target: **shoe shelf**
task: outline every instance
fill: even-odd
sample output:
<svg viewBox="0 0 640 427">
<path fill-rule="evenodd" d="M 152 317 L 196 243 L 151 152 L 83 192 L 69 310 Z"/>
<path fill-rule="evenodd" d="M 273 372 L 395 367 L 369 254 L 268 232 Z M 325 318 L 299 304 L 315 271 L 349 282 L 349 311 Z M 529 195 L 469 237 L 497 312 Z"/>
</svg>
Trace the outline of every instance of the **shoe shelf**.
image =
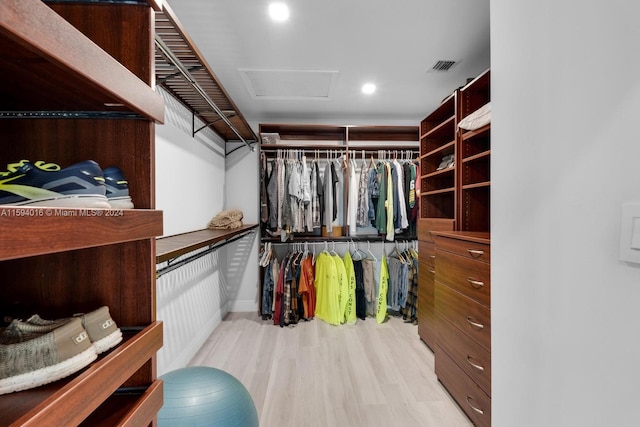
<svg viewBox="0 0 640 427">
<path fill-rule="evenodd" d="M 0 110 L 9 112 L 26 111 L 111 111 L 115 113 L 132 112 L 158 122 L 164 122 L 164 104 L 162 98 L 144 82 L 78 30 L 46 4 L 39 0 L 3 0 L 0 4 L 0 73 L 4 78 L 1 92 Z"/>
<path fill-rule="evenodd" d="M 12 231 L 0 233 L 0 261 L 31 256 L 126 242 L 149 238 L 162 234 L 162 211 L 150 210 L 118 210 L 100 209 L 20 207 L 0 206 L 0 229 Z"/>
<path fill-rule="evenodd" d="M 145 369 L 146 361 L 153 357 L 162 345 L 162 322 L 155 322 L 136 333 L 123 333 L 124 341 L 88 367 L 73 376 L 38 388 L 0 396 L 0 412 L 2 425 L 17 426 L 46 426 L 79 425 L 84 421 L 88 425 L 127 425 L 136 426 L 149 425 L 162 405 L 162 380 L 155 380 L 138 394 L 132 393 L 125 394 L 117 392 L 138 370 Z M 105 414 L 117 418 L 117 423 L 111 418 L 105 418 Z M 79 395 L 84 397 L 78 400 Z"/>
<path fill-rule="evenodd" d="M 4 76 L 0 93 L 0 132 L 8 143 L 0 151 L 0 162 L 5 165 L 24 159 L 51 162 L 65 167 L 91 158 L 103 167 L 118 166 L 125 174 L 136 209 L 119 210 L 48 207 L 24 207 L 0 205 L 0 276 L 5 284 L 0 291 L 0 314 L 23 318 L 36 313 L 55 319 L 107 305 L 114 320 L 126 334 L 123 342 L 79 372 L 48 385 L 0 396 L 0 425 L 40 426 L 97 425 L 153 425 L 162 401 L 162 382 L 156 378 L 155 356 L 162 344 L 162 324 L 155 319 L 155 237 L 162 234 L 162 212 L 155 209 L 155 124 L 164 121 L 164 99 L 155 91 L 153 54 L 154 10 L 160 10 L 162 1 L 89 0 L 81 1 L 0 0 L 0 75 Z"/>
</svg>

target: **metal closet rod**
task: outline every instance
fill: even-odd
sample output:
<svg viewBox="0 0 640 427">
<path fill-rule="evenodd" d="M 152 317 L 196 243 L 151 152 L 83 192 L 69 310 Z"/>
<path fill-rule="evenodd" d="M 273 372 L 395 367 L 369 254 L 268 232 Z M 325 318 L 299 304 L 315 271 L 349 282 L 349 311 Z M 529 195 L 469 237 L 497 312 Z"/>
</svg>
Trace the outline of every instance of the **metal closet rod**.
<svg viewBox="0 0 640 427">
<path fill-rule="evenodd" d="M 254 150 L 230 121 L 218 106 L 214 103 L 200 86 L 191 76 L 189 72 L 180 61 L 166 45 L 156 33 L 155 40 L 156 44 L 163 54 L 178 70 L 184 77 L 212 108 L 250 150 L 254 152 Z"/>
</svg>

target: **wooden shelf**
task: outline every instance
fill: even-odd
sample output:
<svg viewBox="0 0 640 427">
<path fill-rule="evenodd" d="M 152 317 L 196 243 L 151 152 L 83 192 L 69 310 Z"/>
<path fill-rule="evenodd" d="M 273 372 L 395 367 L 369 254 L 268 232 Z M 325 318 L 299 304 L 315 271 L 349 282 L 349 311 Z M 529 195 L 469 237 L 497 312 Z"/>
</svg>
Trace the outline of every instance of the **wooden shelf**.
<svg viewBox="0 0 640 427">
<path fill-rule="evenodd" d="M 0 2 L 0 58 L 0 74 L 5 78 L 0 93 L 0 109 L 7 111 L 66 111 L 133 112 L 160 123 L 164 121 L 164 104 L 162 98 L 145 83 L 103 50 L 44 3 L 38 0 L 7 0 Z"/>
<path fill-rule="evenodd" d="M 101 405 L 106 400 L 154 355 L 162 345 L 162 322 L 155 322 L 134 335 L 125 336 L 125 340 L 118 346 L 76 375 L 38 388 L 0 396 L 0 409 L 3 425 L 28 426 L 63 425 L 77 425 Z M 82 400 L 76 397 L 83 396 Z"/>
<path fill-rule="evenodd" d="M 478 161 L 479 160 L 484 161 L 489 159 L 490 157 L 491 151 L 489 150 L 474 155 L 463 158 L 462 161 L 463 163 L 468 162 Z"/>
<path fill-rule="evenodd" d="M 169 236 L 160 237 L 156 241 L 156 263 L 160 263 L 180 256 L 206 246 L 218 243 L 248 232 L 258 227 L 258 224 L 251 224 L 230 230 L 219 230 L 205 229 Z"/>
<path fill-rule="evenodd" d="M 25 159 L 47 161 L 64 167 L 90 159 L 105 167 L 113 165 L 122 168 L 129 184 L 129 193 L 138 209 L 129 210 L 0 206 L 0 274 L 7 283 L 0 291 L 0 307 L 16 317 L 38 313 L 49 318 L 59 318 L 105 306 L 122 330 L 132 327 L 122 343 L 79 372 L 54 383 L 0 396 L 0 424 L 19 426 L 120 425 L 153 425 L 162 400 L 162 383 L 156 379 L 156 353 L 162 346 L 162 323 L 155 320 L 155 277 L 154 273 L 155 237 L 162 234 L 162 212 L 155 210 L 154 126 L 164 121 L 164 100 L 154 89 L 153 60 L 153 10 L 160 8 L 160 1 L 138 2 L 43 2 L 39 0 L 7 0 L 0 2 L 0 70 L 4 83 L 0 89 L 0 131 L 11 144 L 4 144 L 0 152 L 0 160 L 5 164 Z M 122 386 L 148 390 L 137 396 L 128 396 L 126 404 L 120 397 L 111 397 Z M 109 422 L 93 422 L 105 413 L 111 413 Z"/>
<path fill-rule="evenodd" d="M 162 212 L 154 210 L 119 210 L 97 209 L 28 207 L 0 206 L 0 229 L 12 231 L 0 233 L 0 260 L 4 260 L 119 243 L 155 237 L 162 234 Z"/>
<path fill-rule="evenodd" d="M 225 141 L 240 141 L 240 135 L 246 142 L 255 142 L 257 137 L 240 111 L 226 91 L 213 71 L 168 4 L 165 2 L 162 9 L 155 12 L 155 31 L 157 39 L 167 47 L 181 66 L 185 68 L 189 75 L 189 80 L 178 71 L 178 67 L 163 52 L 156 39 L 155 66 L 156 80 L 159 85 L 185 106 L 205 124 L 199 129 L 193 129 L 194 134 L 205 128 L 211 128 Z M 219 110 L 213 108 L 209 101 Z M 194 86 L 194 82 L 200 90 Z"/>
<path fill-rule="evenodd" d="M 463 141 L 465 141 L 478 136 L 483 136 L 489 132 L 490 132 L 491 126 L 492 125 L 488 124 L 478 129 L 470 131 L 462 131 L 461 133 L 461 137 Z"/>
</svg>

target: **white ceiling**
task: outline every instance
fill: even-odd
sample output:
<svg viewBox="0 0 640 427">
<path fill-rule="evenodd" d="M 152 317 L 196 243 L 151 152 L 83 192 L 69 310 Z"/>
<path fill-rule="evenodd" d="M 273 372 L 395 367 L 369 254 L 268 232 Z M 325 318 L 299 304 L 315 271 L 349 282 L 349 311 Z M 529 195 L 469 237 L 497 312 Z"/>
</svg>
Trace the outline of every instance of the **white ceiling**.
<svg viewBox="0 0 640 427">
<path fill-rule="evenodd" d="M 489 16 L 489 0 L 281 0 L 289 4 L 291 15 L 286 23 L 271 22 L 267 11 L 270 0 L 168 0 L 169 5 L 226 90 L 248 122 L 255 126 L 260 122 L 350 124 L 416 124 L 454 90 L 490 67 Z M 439 60 L 456 60 L 456 65 L 447 72 L 427 72 Z M 359 89 L 367 81 L 375 82 L 378 90 L 372 95 L 363 95 Z M 262 87 L 250 88 L 246 83 L 256 78 Z M 325 96 L 308 96 L 317 90 Z M 274 95 L 273 90 L 282 90 L 282 96 Z"/>
</svg>

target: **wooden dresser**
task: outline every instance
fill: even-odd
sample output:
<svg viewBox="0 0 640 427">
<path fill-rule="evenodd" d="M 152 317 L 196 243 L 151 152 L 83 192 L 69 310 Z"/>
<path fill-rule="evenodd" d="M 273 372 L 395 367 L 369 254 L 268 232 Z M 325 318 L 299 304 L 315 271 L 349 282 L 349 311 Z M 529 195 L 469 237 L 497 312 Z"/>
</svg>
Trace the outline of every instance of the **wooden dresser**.
<svg viewBox="0 0 640 427">
<path fill-rule="evenodd" d="M 476 426 L 491 426 L 491 333 L 490 300 L 490 245 L 489 232 L 434 232 L 435 250 L 435 288 L 434 292 L 436 337 L 434 350 L 435 356 L 435 371 L 440 381 L 447 389 Z"/>
</svg>

